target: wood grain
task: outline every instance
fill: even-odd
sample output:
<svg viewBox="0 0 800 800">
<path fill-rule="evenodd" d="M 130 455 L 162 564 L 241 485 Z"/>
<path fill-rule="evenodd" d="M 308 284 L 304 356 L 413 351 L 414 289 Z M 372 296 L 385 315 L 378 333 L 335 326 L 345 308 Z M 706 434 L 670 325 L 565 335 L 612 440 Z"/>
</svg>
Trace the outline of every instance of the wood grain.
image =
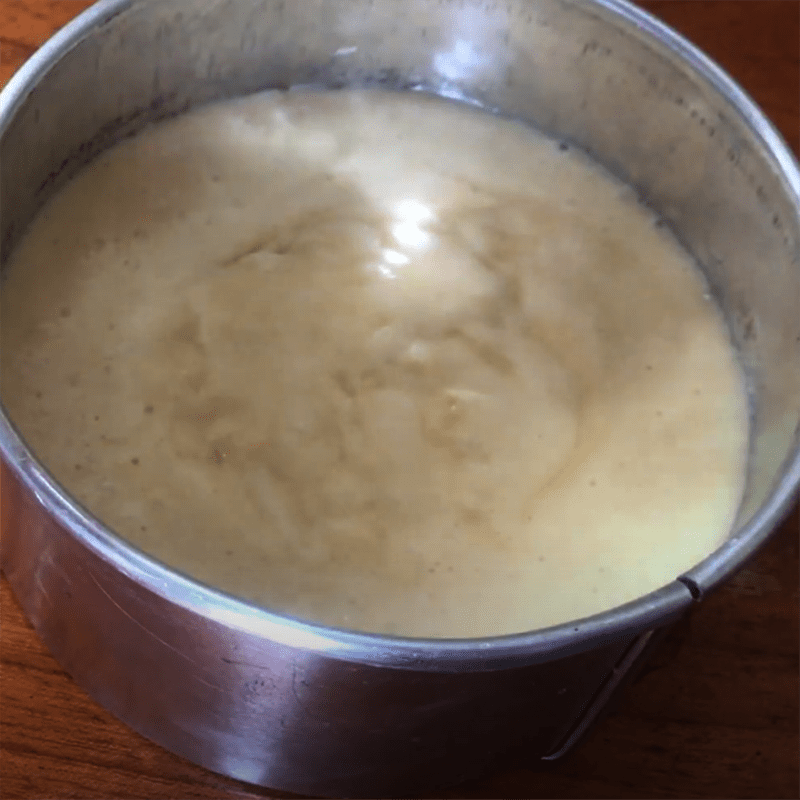
<svg viewBox="0 0 800 800">
<path fill-rule="evenodd" d="M 519 754 L 482 780 L 446 792 L 446 797 L 673 798 L 800 798 L 798 751 L 799 512 L 796 508 L 770 542 L 750 564 L 696 610 L 655 656 L 648 672 L 629 688 L 618 706 L 577 752 L 562 761 L 546 765 Z M 247 798 L 288 796 L 275 791 L 257 789 L 213 774 L 170 754 L 137 735 L 88 698 L 50 656 L 24 618 L 4 577 L 0 586 L 0 790 L 3 798 Z M 765 110 L 797 154 L 800 149 L 800 2 L 796 0 L 643 0 L 640 4 L 678 29 L 720 63 Z M 0 84 L 4 82 L 48 36 L 89 4 L 86 0 L 0 0 Z"/>
</svg>

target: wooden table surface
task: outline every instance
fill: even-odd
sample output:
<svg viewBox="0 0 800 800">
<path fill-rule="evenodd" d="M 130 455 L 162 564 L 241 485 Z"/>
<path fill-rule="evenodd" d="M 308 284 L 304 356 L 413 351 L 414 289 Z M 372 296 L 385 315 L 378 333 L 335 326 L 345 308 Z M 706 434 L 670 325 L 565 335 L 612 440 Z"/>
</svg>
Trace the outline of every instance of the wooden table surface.
<svg viewBox="0 0 800 800">
<path fill-rule="evenodd" d="M 655 657 L 651 670 L 629 689 L 616 710 L 575 754 L 550 766 L 517 757 L 497 773 L 445 793 L 448 797 L 669 798 L 798 798 L 798 604 L 798 545 L 800 517 L 796 508 L 769 544 L 750 564 L 696 610 L 674 638 Z M 2 621 L 0 689 L 0 790 L 3 798 L 247 798 L 286 796 L 222 778 L 170 754 L 131 731 L 87 697 L 49 655 L 22 614 L 4 577 L 0 602 Z M 642 0 L 641 4 L 685 34 L 728 70 L 764 109 L 797 154 L 800 149 L 800 0 Z M 0 0 L 0 86 L 48 36 L 88 5 L 87 0 Z"/>
</svg>

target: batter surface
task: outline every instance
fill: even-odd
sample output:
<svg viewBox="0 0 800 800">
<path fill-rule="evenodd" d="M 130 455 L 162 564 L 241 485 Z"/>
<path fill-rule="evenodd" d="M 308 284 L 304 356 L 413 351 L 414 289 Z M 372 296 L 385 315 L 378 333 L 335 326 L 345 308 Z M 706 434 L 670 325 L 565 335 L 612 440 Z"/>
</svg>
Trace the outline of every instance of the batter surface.
<svg viewBox="0 0 800 800">
<path fill-rule="evenodd" d="M 48 203 L 13 255 L 2 291 L 2 397 L 11 417 L 53 475 L 91 511 L 132 543 L 186 574 L 278 611 L 346 628 L 414 636 L 471 637 L 523 631 L 580 618 L 630 600 L 664 585 L 715 549 L 730 530 L 743 483 L 747 436 L 746 390 L 725 327 L 690 259 L 627 189 L 584 158 L 523 125 L 423 95 L 347 91 L 327 93 L 267 93 L 207 107 L 149 129 L 99 157 Z"/>
</svg>

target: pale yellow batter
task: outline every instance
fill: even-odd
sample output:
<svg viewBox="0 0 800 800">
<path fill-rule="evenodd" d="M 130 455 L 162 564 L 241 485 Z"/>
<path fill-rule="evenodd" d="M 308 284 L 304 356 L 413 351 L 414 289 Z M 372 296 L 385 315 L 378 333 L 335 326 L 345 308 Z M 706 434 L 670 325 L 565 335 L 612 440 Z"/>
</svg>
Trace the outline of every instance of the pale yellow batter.
<svg viewBox="0 0 800 800">
<path fill-rule="evenodd" d="M 2 291 L 2 397 L 14 421 L 56 478 L 102 520 L 144 550 L 187 574 L 277 610 L 342 627 L 419 636 L 484 636 L 535 629 L 605 610 L 662 586 L 711 552 L 730 531 L 743 481 L 747 433 L 746 392 L 725 327 L 689 258 L 626 189 L 580 156 L 519 124 L 423 95 L 339 92 L 264 94 L 202 109 L 151 129 L 101 156 L 46 205 L 13 256 Z"/>
</svg>

